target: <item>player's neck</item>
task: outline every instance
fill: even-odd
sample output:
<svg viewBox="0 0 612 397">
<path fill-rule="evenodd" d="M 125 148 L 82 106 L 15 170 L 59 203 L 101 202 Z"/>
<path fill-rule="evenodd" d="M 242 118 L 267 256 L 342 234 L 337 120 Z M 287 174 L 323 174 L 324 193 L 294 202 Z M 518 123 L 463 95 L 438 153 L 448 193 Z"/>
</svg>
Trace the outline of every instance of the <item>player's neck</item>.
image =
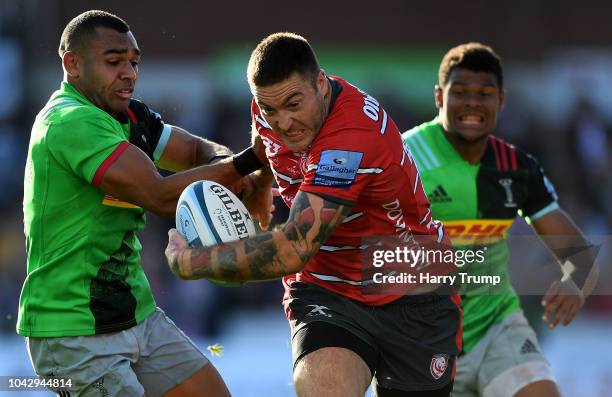
<svg viewBox="0 0 612 397">
<path fill-rule="evenodd" d="M 451 132 L 447 132 L 443 127 L 444 134 L 446 138 L 463 160 L 464 160 L 471 164 L 478 164 L 481 160 L 486 150 L 488 138 L 487 134 L 475 140 L 467 140 L 457 133 Z"/>
</svg>

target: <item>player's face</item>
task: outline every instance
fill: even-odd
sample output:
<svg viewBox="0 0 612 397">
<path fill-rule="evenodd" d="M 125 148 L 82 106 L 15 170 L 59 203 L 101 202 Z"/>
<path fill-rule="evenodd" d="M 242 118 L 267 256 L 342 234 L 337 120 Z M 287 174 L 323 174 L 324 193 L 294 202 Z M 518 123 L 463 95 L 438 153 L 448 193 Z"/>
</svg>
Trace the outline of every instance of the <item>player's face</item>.
<svg viewBox="0 0 612 397">
<path fill-rule="evenodd" d="M 267 86 L 253 88 L 253 95 L 262 115 L 273 131 L 285 145 L 290 150 L 294 152 L 305 152 L 314 140 L 324 122 L 327 112 L 327 106 L 330 93 L 329 84 L 323 70 L 318 76 L 314 87 L 311 80 L 296 72 L 292 76 L 281 82 Z"/>
<path fill-rule="evenodd" d="M 115 117 L 126 110 L 133 93 L 138 74 L 138 64 L 140 60 L 140 52 L 135 39 L 131 32 L 123 33 L 107 28 L 98 27 L 94 38 L 90 39 L 85 49 L 79 50 L 77 56 L 77 76 L 72 77 L 80 92 L 96 105 Z"/>
<path fill-rule="evenodd" d="M 485 137 L 495 129 L 497 121 L 497 115 L 503 106 L 505 94 L 498 85 L 495 74 L 487 72 L 475 72 L 465 69 L 456 68 L 450 73 L 448 81 L 444 87 L 436 87 L 435 96 L 436 104 L 439 109 L 439 118 L 443 127 L 448 133 L 457 135 L 464 140 L 470 142 L 479 140 Z"/>
</svg>

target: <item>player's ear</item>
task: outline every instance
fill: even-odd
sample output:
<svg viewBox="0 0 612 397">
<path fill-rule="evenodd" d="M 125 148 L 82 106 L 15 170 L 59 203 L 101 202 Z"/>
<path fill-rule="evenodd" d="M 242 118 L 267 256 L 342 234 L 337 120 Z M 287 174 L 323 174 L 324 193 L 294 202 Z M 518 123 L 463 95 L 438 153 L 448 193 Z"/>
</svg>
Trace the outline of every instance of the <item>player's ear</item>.
<svg viewBox="0 0 612 397">
<path fill-rule="evenodd" d="M 442 88 L 438 85 L 436 84 L 434 88 L 434 96 L 436 108 L 440 109 L 443 105 L 443 92 Z"/>
<path fill-rule="evenodd" d="M 317 75 L 316 83 L 318 88 L 320 92 L 324 90 L 327 86 L 326 81 L 327 77 L 325 72 L 322 68 Z"/>
<path fill-rule="evenodd" d="M 62 57 L 62 64 L 64 71 L 65 69 L 66 74 L 73 78 L 79 78 L 79 64 L 80 60 L 76 54 L 72 51 L 66 51 Z"/>
</svg>

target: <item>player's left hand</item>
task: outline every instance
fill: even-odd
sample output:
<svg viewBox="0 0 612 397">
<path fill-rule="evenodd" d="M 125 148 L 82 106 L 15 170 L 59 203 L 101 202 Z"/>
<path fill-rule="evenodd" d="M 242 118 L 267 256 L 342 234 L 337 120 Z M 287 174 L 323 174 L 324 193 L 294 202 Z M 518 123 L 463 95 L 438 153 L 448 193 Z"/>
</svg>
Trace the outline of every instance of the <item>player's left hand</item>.
<svg viewBox="0 0 612 397">
<path fill-rule="evenodd" d="M 247 179 L 251 182 L 244 184 L 242 200 L 254 219 L 259 220 L 259 225 L 262 230 L 267 230 L 272 220 L 275 208 L 273 204 L 273 196 L 279 196 L 278 189 L 258 186 L 256 182 L 255 182 L 247 176 L 245 179 Z"/>
<path fill-rule="evenodd" d="M 569 325 L 577 313 L 583 306 L 585 302 L 585 298 L 582 292 L 571 279 L 563 281 L 558 280 L 552 283 L 552 284 L 542 300 L 542 305 L 544 309 L 542 320 L 549 323 L 549 328 L 555 328 L 561 321 L 564 326 Z"/>
<path fill-rule="evenodd" d="M 182 263 L 185 261 L 179 261 L 180 256 L 189 248 L 186 239 L 175 229 L 173 228 L 168 231 L 169 241 L 165 251 L 165 253 L 169 267 L 172 272 L 182 278 L 184 274 L 184 268 L 189 267 L 187 263 Z"/>
</svg>

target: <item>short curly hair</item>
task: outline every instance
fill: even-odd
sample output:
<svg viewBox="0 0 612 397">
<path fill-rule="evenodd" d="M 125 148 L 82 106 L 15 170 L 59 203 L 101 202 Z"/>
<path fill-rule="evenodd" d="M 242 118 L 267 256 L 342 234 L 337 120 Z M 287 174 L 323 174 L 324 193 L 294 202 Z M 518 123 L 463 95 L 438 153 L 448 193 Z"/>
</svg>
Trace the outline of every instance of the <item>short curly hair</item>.
<svg viewBox="0 0 612 397">
<path fill-rule="evenodd" d="M 440 65 L 438 77 L 440 86 L 446 86 L 452 71 L 457 68 L 466 69 L 473 72 L 483 72 L 492 73 L 495 75 L 499 88 L 503 88 L 503 72 L 501 64 L 501 59 L 491 47 L 477 42 L 470 42 L 455 47 L 449 50 L 445 55 Z"/>
<path fill-rule="evenodd" d="M 68 51 L 73 51 L 78 48 L 82 48 L 83 44 L 94 35 L 96 27 L 104 27 L 112 29 L 120 33 L 127 33 L 130 29 L 129 25 L 121 18 L 108 12 L 99 10 L 89 10 L 78 15 L 69 22 L 64 29 L 62 34 L 58 51 L 60 58 Z"/>
</svg>

